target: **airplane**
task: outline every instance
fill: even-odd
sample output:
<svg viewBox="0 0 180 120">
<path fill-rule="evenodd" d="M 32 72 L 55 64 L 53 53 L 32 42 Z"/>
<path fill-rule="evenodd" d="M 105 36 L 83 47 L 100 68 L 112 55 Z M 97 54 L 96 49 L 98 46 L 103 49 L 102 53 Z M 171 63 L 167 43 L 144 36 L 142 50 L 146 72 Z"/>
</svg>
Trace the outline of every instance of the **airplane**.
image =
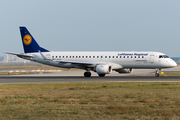
<svg viewBox="0 0 180 120">
<path fill-rule="evenodd" d="M 155 77 L 159 77 L 160 70 L 166 68 L 171 68 L 177 66 L 177 63 L 167 56 L 167 55 L 160 52 L 137 52 L 133 51 L 129 52 L 122 51 L 110 52 L 111 51 L 105 52 L 70 52 L 72 51 L 66 52 L 51 52 L 48 50 L 44 48 L 39 46 L 39 45 L 27 29 L 26 27 L 19 27 L 20 29 L 24 51 L 25 52 L 21 54 L 17 53 L 12 53 L 6 52 L 6 54 L 16 55 L 17 56 L 24 59 L 44 64 L 57 67 L 66 68 L 70 69 L 71 68 L 76 68 L 85 70 L 84 75 L 84 77 L 91 77 L 91 72 L 89 71 L 93 71 L 95 72 L 100 76 L 98 77 L 103 77 L 107 74 L 109 74 L 113 71 L 115 71 L 119 73 L 131 73 L 133 69 L 155 69 Z"/>
</svg>

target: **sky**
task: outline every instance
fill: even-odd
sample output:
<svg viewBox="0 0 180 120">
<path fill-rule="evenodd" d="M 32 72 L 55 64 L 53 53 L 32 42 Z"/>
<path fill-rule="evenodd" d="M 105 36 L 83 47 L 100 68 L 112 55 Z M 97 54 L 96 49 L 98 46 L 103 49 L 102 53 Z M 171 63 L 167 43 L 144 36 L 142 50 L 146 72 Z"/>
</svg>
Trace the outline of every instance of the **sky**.
<svg viewBox="0 0 180 120">
<path fill-rule="evenodd" d="M 0 0 L 0 56 L 4 56 L 6 52 L 22 53 L 24 52 L 22 44 L 22 40 L 20 35 L 19 26 L 25 26 L 30 32 L 40 46 L 51 51 L 153 51 L 162 52 L 172 57 L 180 57 L 180 0 L 108 0 L 39 0 Z"/>
</svg>

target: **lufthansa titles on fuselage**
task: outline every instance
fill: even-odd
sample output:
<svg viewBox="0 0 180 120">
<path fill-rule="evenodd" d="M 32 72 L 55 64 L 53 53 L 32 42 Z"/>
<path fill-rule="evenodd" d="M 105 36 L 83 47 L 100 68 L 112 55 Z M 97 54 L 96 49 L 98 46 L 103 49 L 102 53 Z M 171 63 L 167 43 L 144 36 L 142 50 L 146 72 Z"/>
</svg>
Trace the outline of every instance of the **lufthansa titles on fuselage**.
<svg viewBox="0 0 180 120">
<path fill-rule="evenodd" d="M 118 56 L 122 56 L 120 55 L 127 56 L 134 56 L 132 55 L 137 56 L 148 56 L 148 53 L 118 53 Z"/>
</svg>

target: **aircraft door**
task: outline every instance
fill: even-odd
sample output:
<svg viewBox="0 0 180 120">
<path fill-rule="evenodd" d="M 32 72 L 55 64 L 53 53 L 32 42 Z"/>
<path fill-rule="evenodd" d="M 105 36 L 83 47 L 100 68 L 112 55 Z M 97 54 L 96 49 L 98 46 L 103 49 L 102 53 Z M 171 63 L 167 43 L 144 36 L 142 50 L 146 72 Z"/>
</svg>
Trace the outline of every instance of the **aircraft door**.
<svg viewBox="0 0 180 120">
<path fill-rule="evenodd" d="M 154 55 L 150 55 L 150 63 L 154 63 Z"/>
</svg>

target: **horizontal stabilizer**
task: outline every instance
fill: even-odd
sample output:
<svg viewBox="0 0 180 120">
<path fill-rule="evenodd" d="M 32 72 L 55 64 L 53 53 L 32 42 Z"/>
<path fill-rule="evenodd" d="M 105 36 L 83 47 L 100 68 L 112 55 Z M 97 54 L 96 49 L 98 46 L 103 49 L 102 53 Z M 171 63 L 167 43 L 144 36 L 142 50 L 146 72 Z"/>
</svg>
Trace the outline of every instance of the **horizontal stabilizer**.
<svg viewBox="0 0 180 120">
<path fill-rule="evenodd" d="M 13 53 L 5 52 L 6 54 L 17 55 L 19 57 L 31 57 L 31 58 L 35 56 L 31 55 L 21 54 Z"/>
</svg>

